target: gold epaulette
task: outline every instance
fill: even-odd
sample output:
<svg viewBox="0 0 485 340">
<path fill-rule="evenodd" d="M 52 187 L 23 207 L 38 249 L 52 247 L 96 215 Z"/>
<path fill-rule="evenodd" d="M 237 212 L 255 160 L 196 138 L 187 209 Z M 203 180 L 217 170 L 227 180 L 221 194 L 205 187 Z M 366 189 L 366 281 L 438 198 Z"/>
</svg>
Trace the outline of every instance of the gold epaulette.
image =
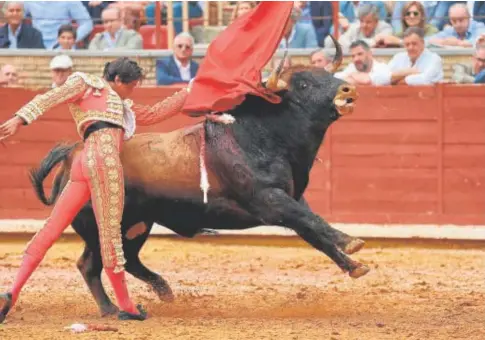
<svg viewBox="0 0 485 340">
<path fill-rule="evenodd" d="M 84 80 L 87 85 L 96 89 L 100 90 L 106 87 L 106 83 L 101 77 L 88 74 L 81 72 L 75 72 L 69 77 L 79 76 Z"/>
</svg>

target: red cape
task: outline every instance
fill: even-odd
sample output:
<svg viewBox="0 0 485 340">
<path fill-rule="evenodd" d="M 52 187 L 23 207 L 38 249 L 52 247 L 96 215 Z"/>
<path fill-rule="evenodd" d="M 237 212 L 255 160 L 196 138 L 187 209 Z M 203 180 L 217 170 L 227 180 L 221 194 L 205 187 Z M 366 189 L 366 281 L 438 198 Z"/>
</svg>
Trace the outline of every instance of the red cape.
<svg viewBox="0 0 485 340">
<path fill-rule="evenodd" d="M 238 18 L 214 39 L 209 46 L 205 57 L 200 66 L 184 105 L 183 112 L 192 115 L 198 115 L 213 111 L 222 112 L 229 110 L 243 102 L 246 94 L 252 94 L 262 97 L 271 102 L 276 103 L 280 102 L 280 98 L 266 90 L 261 83 L 261 71 L 270 60 L 278 47 L 282 38 L 285 26 L 290 17 L 293 6 L 293 1 L 262 1 L 254 10 Z"/>
</svg>

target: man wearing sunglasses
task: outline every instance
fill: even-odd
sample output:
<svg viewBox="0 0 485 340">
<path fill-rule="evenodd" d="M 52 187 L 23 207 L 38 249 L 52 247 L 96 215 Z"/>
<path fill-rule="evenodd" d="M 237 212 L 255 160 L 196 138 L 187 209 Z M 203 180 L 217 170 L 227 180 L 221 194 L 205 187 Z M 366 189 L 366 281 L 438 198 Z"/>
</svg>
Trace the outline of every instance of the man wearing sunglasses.
<svg viewBox="0 0 485 340">
<path fill-rule="evenodd" d="M 485 44 L 479 44 L 476 49 L 474 54 L 472 58 L 472 65 L 456 64 L 452 66 L 453 72 L 452 76 L 452 80 L 457 83 L 485 83 Z"/>
<path fill-rule="evenodd" d="M 193 37 L 189 33 L 183 32 L 174 37 L 173 50 L 174 54 L 172 56 L 158 60 L 156 64 L 156 73 L 157 85 L 161 85 L 186 84 L 195 77 L 199 67 L 198 63 L 192 60 L 194 41 Z"/>
</svg>

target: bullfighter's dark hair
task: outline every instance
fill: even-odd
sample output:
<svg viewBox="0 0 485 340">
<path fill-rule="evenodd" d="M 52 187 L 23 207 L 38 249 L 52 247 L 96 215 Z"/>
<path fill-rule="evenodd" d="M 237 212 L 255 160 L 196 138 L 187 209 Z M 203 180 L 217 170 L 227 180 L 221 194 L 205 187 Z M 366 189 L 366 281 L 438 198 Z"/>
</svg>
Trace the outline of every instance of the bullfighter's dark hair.
<svg viewBox="0 0 485 340">
<path fill-rule="evenodd" d="M 370 49 L 370 47 L 365 41 L 361 40 L 357 40 L 353 42 L 352 42 L 349 48 L 352 49 L 361 46 L 364 50 L 369 51 Z"/>
<path fill-rule="evenodd" d="M 403 38 L 409 37 L 410 36 L 414 34 L 418 35 L 422 40 L 424 40 L 425 34 L 425 32 L 423 28 L 418 27 L 414 26 L 415 27 L 409 27 L 405 30 L 403 34 Z"/>
<path fill-rule="evenodd" d="M 75 38 L 76 40 L 77 36 L 76 28 L 70 24 L 64 24 L 59 27 L 58 33 L 58 37 L 59 37 L 65 32 L 71 32 L 73 36 L 74 40 Z"/>
<path fill-rule="evenodd" d="M 143 70 L 138 64 L 138 63 L 126 57 L 121 57 L 113 61 L 106 63 L 104 69 L 103 73 L 103 77 L 108 81 L 113 82 L 117 75 L 123 84 L 129 83 L 138 80 L 142 80 L 143 76 L 144 78 Z"/>
</svg>

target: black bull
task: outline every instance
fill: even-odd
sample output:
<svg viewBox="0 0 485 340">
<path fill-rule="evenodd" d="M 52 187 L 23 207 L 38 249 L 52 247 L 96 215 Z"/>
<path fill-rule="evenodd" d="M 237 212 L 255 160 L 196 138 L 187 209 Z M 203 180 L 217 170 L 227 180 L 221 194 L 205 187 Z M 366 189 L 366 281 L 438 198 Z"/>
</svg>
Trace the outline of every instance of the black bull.
<svg viewBox="0 0 485 340">
<path fill-rule="evenodd" d="M 173 300 L 172 290 L 164 279 L 144 266 L 139 259 L 139 252 L 146 240 L 154 223 L 158 223 L 185 237 L 192 237 L 207 230 L 234 229 L 245 229 L 263 225 L 277 225 L 292 229 L 307 242 L 330 257 L 343 271 L 356 278 L 366 274 L 369 269 L 345 255 L 359 250 L 365 243 L 335 229 L 320 217 L 313 213 L 302 197 L 309 180 L 309 174 L 327 128 L 343 114 L 351 112 L 356 95 L 355 89 L 323 70 L 300 67 L 285 71 L 281 77 L 286 80 L 286 88 L 277 91 L 282 98 L 281 104 L 272 104 L 258 97 L 249 96 L 244 102 L 229 113 L 236 117 L 236 123 L 227 125 L 209 121 L 167 134 L 139 134 L 125 144 L 122 154 L 122 160 L 125 171 L 126 199 L 122 225 L 122 230 L 127 271 L 137 278 L 151 285 L 163 300 Z M 78 266 L 103 315 L 114 313 L 117 309 L 106 295 L 100 279 L 102 267 L 97 227 L 91 205 L 87 204 L 72 221 L 73 229 L 86 241 L 86 247 L 78 262 Z M 68 177 L 70 163 L 78 145 L 56 146 L 42 162 L 39 168 L 31 171 L 31 178 L 39 198 L 46 204 L 52 205 Z M 203 202 L 198 180 L 200 176 L 198 158 L 202 135 L 206 143 L 206 161 L 211 188 L 207 205 Z M 56 164 L 63 163 L 55 179 L 52 197 L 45 198 L 43 181 Z"/>
</svg>

